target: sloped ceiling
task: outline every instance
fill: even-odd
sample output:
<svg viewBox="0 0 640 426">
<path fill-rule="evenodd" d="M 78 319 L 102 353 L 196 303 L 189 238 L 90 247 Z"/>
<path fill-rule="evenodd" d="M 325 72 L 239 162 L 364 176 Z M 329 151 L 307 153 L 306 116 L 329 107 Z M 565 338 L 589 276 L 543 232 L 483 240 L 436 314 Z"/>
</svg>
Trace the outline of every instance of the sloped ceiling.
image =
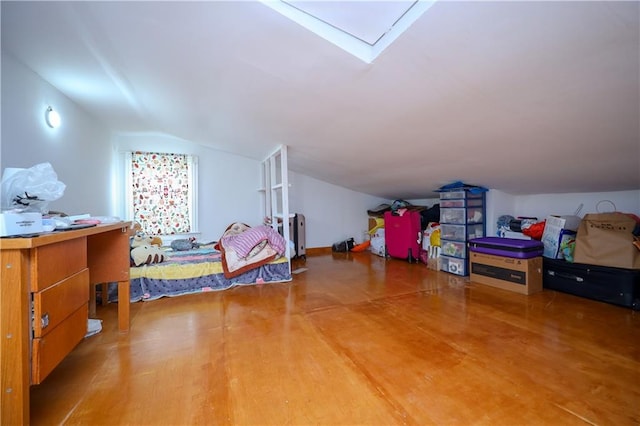
<svg viewBox="0 0 640 426">
<path fill-rule="evenodd" d="M 2 48 L 95 116 L 101 117 L 115 133 L 160 133 L 260 160 L 280 144 L 289 145 L 289 169 L 343 187 L 386 198 L 428 198 L 441 185 L 460 180 L 515 194 L 614 191 L 640 189 L 640 42 L 638 2 L 587 1 L 478 2 L 438 1 L 372 63 L 368 65 L 257 2 L 1 2 Z"/>
</svg>

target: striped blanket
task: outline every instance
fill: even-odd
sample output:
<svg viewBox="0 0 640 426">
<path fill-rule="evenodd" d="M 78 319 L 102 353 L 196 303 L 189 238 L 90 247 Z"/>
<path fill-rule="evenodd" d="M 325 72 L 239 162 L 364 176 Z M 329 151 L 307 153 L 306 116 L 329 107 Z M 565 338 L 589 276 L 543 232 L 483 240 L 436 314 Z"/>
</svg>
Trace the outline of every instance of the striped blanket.
<svg viewBox="0 0 640 426">
<path fill-rule="evenodd" d="M 161 297 L 222 290 L 241 285 L 265 284 L 291 281 L 291 276 L 287 259 L 282 257 L 249 270 L 231 278 L 226 278 L 223 269 L 221 252 L 212 248 L 205 247 L 186 251 L 166 251 L 166 261 L 156 264 L 130 268 L 131 292 L 131 301 L 153 300 Z M 109 290 L 109 300 L 117 299 L 117 291 Z"/>
</svg>

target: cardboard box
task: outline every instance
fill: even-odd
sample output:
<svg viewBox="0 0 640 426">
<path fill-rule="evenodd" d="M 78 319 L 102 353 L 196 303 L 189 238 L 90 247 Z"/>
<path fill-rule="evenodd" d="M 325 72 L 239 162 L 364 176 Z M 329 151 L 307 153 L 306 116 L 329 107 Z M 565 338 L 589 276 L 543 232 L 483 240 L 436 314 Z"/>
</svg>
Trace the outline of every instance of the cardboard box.
<svg viewBox="0 0 640 426">
<path fill-rule="evenodd" d="M 474 252 L 470 252 L 470 281 L 528 295 L 541 291 L 543 287 L 542 282 L 542 257 L 540 256 L 528 259 L 519 259 Z"/>
<path fill-rule="evenodd" d="M 543 256 L 548 258 L 557 259 L 563 258 L 560 246 L 565 239 L 576 235 L 575 231 L 576 231 L 581 221 L 581 218 L 577 216 L 547 216 L 541 242 L 544 244 L 544 249 Z"/>
<path fill-rule="evenodd" d="M 43 227 L 42 214 L 34 212 L 22 213 L 14 213 L 7 212 L 3 213 L 0 213 L 0 236 L 26 235 L 43 232 Z"/>
</svg>

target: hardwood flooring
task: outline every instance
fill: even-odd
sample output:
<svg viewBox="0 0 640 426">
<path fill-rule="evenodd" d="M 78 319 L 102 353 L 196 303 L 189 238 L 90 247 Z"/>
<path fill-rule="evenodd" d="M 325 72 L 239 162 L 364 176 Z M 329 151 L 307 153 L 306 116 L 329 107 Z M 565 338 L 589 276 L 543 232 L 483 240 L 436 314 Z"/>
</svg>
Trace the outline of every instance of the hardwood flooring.
<svg viewBox="0 0 640 426">
<path fill-rule="evenodd" d="M 586 425 L 640 425 L 640 312 L 548 290 L 527 296 L 473 283 L 462 278 L 398 260 L 388 260 L 366 253 L 316 255 L 307 259 L 304 271 L 289 283 L 238 287 L 230 290 L 131 304 L 131 331 L 126 335 L 117 332 L 117 306 L 98 307 L 98 317 L 105 319 L 102 332 L 83 341 L 42 384 L 31 388 L 31 420 L 34 425 L 72 424 L 189 425 L 205 424 L 262 425 Z"/>
</svg>

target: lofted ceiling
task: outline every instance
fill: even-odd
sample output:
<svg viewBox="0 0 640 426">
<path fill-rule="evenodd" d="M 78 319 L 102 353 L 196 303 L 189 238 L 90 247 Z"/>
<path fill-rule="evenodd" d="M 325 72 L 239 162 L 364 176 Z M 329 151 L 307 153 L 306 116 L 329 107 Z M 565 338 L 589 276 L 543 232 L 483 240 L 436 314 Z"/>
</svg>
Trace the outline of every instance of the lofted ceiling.
<svg viewBox="0 0 640 426">
<path fill-rule="evenodd" d="M 340 186 L 389 199 L 429 198 L 439 186 L 460 180 L 513 194 L 595 192 L 640 189 L 640 3 L 633 1 L 559 1 L 468 2 L 444 0 L 436 2 L 371 63 L 364 62 L 257 1 L 139 2 L 1 2 L 2 50 L 18 59 L 92 115 L 102 118 L 108 127 L 118 134 L 152 133 L 162 134 L 261 160 L 281 143 L 289 146 L 289 169 Z M 346 2 L 331 2 L 339 10 Z"/>
</svg>

